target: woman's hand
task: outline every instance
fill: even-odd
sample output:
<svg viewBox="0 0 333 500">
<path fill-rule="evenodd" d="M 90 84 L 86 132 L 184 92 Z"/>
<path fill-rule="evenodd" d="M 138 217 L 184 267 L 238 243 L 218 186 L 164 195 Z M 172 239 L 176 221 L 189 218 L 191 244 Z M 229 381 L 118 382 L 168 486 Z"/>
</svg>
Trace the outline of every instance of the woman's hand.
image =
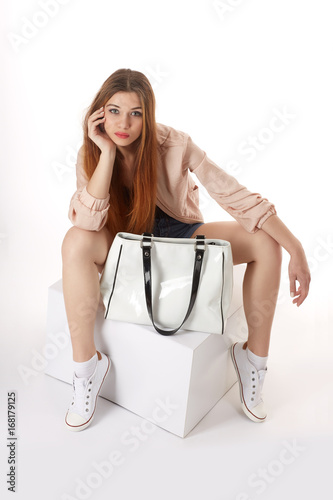
<svg viewBox="0 0 333 500">
<path fill-rule="evenodd" d="M 269 217 L 262 226 L 263 230 L 277 241 L 291 256 L 288 269 L 290 284 L 290 293 L 292 298 L 294 298 L 293 303 L 296 303 L 298 307 L 300 306 L 308 295 L 311 278 L 310 273 L 304 250 L 300 242 L 285 225 L 276 214 Z M 296 292 L 296 279 L 300 285 Z"/>
<path fill-rule="evenodd" d="M 100 148 L 101 152 L 116 152 L 116 145 L 110 138 L 105 131 L 102 132 L 99 126 L 105 122 L 105 112 L 103 107 L 91 114 L 88 120 L 88 135 L 91 140 Z"/>
<path fill-rule="evenodd" d="M 296 303 L 298 308 L 303 302 L 309 293 L 309 287 L 311 279 L 310 271 L 308 265 L 305 254 L 303 248 L 300 248 L 296 253 L 292 253 L 291 256 L 288 269 L 289 274 L 290 286 L 290 291 L 291 297 L 295 297 L 292 303 Z M 296 292 L 296 279 L 299 284 L 299 286 Z"/>
</svg>

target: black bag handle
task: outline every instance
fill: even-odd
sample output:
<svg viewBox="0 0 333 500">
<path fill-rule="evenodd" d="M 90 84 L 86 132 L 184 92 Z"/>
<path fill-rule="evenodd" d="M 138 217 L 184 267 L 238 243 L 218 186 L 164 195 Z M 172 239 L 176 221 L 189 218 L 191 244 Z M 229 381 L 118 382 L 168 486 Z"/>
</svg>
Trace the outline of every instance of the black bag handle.
<svg viewBox="0 0 333 500">
<path fill-rule="evenodd" d="M 151 284 L 152 286 L 151 265 L 151 257 L 152 239 L 153 235 L 148 233 L 143 233 L 143 238 L 141 243 L 143 259 L 143 266 L 146 304 L 149 316 L 156 331 L 163 335 L 171 335 L 177 332 L 182 326 L 188 318 L 193 308 L 197 295 L 205 248 L 205 235 L 196 235 L 195 256 L 192 281 L 192 287 L 188 309 L 184 318 L 180 326 L 172 330 L 165 330 L 157 327 L 153 318 L 152 301 Z"/>
</svg>

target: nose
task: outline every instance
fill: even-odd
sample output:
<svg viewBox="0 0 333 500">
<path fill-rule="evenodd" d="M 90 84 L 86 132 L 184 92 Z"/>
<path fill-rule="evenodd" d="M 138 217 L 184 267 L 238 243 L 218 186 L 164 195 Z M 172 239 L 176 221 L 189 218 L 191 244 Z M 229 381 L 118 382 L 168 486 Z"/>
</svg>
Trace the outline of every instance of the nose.
<svg viewBox="0 0 333 500">
<path fill-rule="evenodd" d="M 123 114 L 120 118 L 119 123 L 120 127 L 125 130 L 129 128 L 130 124 L 130 118 L 127 114 Z"/>
</svg>

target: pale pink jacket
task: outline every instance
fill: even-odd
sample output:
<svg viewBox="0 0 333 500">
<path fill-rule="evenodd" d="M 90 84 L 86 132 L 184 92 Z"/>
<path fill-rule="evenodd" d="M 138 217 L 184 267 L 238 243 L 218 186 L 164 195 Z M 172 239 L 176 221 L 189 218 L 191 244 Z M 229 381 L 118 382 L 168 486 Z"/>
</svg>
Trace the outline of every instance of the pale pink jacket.
<svg viewBox="0 0 333 500">
<path fill-rule="evenodd" d="M 275 206 L 260 194 L 250 192 L 233 177 L 227 173 L 207 157 L 206 153 L 193 143 L 190 136 L 169 126 L 157 123 L 158 152 L 158 180 L 156 204 L 166 213 L 176 219 L 187 223 L 204 222 L 203 216 L 199 208 L 199 196 L 198 187 L 189 172 L 193 172 L 214 200 L 244 227 L 250 233 L 256 232 L 271 215 L 276 214 Z M 88 180 L 83 168 L 82 147 L 79 151 L 76 167 L 77 183 L 77 189 L 70 202 L 69 217 L 73 225 L 84 229 L 98 231 L 106 224 L 108 212 L 110 205 L 110 194 L 104 199 L 98 199 L 89 194 L 86 188 Z"/>
</svg>

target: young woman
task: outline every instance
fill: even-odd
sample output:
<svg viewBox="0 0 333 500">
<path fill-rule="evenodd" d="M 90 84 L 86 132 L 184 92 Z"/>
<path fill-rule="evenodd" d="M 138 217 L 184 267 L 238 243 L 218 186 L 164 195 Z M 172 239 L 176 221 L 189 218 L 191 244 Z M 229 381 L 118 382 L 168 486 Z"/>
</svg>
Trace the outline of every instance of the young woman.
<svg viewBox="0 0 333 500">
<path fill-rule="evenodd" d="M 69 218 L 74 226 L 66 233 L 62 246 L 64 298 L 73 351 L 74 368 L 73 383 L 73 397 L 65 418 L 66 427 L 75 431 L 85 429 L 91 422 L 95 412 L 98 394 L 111 365 L 109 357 L 97 351 L 94 342 L 94 325 L 100 298 L 99 275 L 103 269 L 110 246 L 116 233 L 124 231 L 140 234 L 147 231 L 162 237 L 193 237 L 197 234 L 204 234 L 208 238 L 224 239 L 231 243 L 234 264 L 247 263 L 243 286 L 244 309 L 248 326 L 248 341 L 232 345 L 231 354 L 239 382 L 242 407 L 246 415 L 255 422 L 265 421 L 266 413 L 261 394 L 266 368 L 272 324 L 280 282 L 282 246 L 290 255 L 289 272 L 291 298 L 299 307 L 309 293 L 310 273 L 302 245 L 277 216 L 274 205 L 258 194 L 250 192 L 208 158 L 205 152 L 195 145 L 188 134 L 155 122 L 155 97 L 149 81 L 142 73 L 128 69 L 120 69 L 112 74 L 104 83 L 91 104 L 84 121 L 84 140 L 77 159 L 77 190 L 70 201 Z M 236 221 L 204 223 L 199 207 L 198 189 L 189 171 L 194 173 L 216 202 L 233 216 Z M 300 285 L 296 291 L 296 279 Z"/>
</svg>

